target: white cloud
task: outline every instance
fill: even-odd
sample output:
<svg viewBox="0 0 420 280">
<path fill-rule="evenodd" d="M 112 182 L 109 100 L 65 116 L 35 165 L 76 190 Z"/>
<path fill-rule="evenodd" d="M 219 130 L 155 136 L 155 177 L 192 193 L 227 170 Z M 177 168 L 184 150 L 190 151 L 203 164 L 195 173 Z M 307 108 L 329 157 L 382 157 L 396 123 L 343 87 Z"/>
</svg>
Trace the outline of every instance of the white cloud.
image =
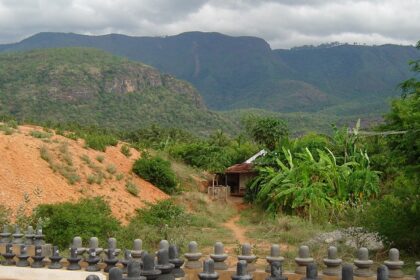
<svg viewBox="0 0 420 280">
<path fill-rule="evenodd" d="M 351 43 L 355 42 L 373 44 L 393 43 L 402 44 L 413 44 L 420 39 L 420 1 L 414 0 L 270 0 L 117 0 L 0 0 L 0 43 L 16 41 L 41 31 L 71 32 L 89 34 L 121 33 L 139 36 L 150 36 L 173 35 L 187 31 L 215 31 L 232 35 L 245 35 L 262 37 L 270 43 L 273 48 L 285 48 L 305 44 L 317 44 L 334 41 L 347 42 Z"/>
</svg>

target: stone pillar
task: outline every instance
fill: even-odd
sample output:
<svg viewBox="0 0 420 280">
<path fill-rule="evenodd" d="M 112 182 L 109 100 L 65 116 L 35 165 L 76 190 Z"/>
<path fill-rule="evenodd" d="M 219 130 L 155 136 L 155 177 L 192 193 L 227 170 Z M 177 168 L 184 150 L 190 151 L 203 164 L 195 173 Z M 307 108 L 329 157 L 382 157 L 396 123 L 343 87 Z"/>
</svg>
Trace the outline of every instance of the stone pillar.
<svg viewBox="0 0 420 280">
<path fill-rule="evenodd" d="M 377 268 L 377 280 L 388 280 L 389 278 L 389 271 L 387 267 L 388 266 L 382 265 Z"/>
<path fill-rule="evenodd" d="M 51 264 L 47 267 L 50 269 L 61 269 L 62 267 L 61 263 L 60 262 L 62 258 L 59 254 L 59 251 L 58 246 L 54 246 L 53 249 L 52 256 L 49 257 L 50 261 L 51 259 Z"/>
<path fill-rule="evenodd" d="M 42 246 L 40 245 L 36 245 L 35 248 L 35 254 L 36 255 L 32 256 L 33 261 L 31 265 L 32 268 L 43 268 L 44 266 L 44 261 L 43 263 L 44 258 L 42 250 Z"/>
<path fill-rule="evenodd" d="M 13 235 L 11 236 L 13 237 L 12 244 L 17 244 L 19 245 L 24 243 L 23 240 L 23 238 L 24 234 L 22 234 L 18 225 L 15 226 L 15 231 Z"/>
<path fill-rule="evenodd" d="M 17 267 L 26 267 L 30 266 L 29 262 L 28 260 L 29 256 L 27 252 L 27 247 L 23 244 L 21 244 L 20 253 L 17 257 L 19 259 L 17 263 L 16 264 Z"/>
<path fill-rule="evenodd" d="M 271 261 L 270 266 L 271 266 L 270 270 L 270 274 L 272 274 L 265 279 L 267 280 L 288 280 L 288 278 L 282 274 L 282 262 L 278 261 Z"/>
<path fill-rule="evenodd" d="M 283 258 L 280 254 L 280 246 L 277 244 L 272 244 L 270 251 L 270 256 L 267 256 L 266 259 L 268 263 L 265 270 L 268 273 L 272 272 L 271 271 L 271 263 L 274 261 L 282 263 L 284 260 L 284 256 Z"/>
<path fill-rule="evenodd" d="M 168 241 L 166 240 L 161 240 L 159 243 L 159 249 L 165 249 L 169 250 L 169 245 L 170 245 Z"/>
<path fill-rule="evenodd" d="M 309 256 L 311 255 L 310 254 L 309 247 L 305 245 L 301 246 L 300 247 L 298 253 L 298 257 L 295 258 L 295 261 L 297 265 L 295 269 L 295 273 L 298 274 L 304 275 L 306 273 L 306 269 L 307 265 L 314 262 L 313 258 Z"/>
<path fill-rule="evenodd" d="M 323 260 L 323 261 L 326 266 L 326 267 L 323 272 L 323 274 L 330 276 L 340 276 L 342 260 L 338 258 L 337 257 L 337 248 L 331 245 L 328 249 L 328 257 Z"/>
<path fill-rule="evenodd" d="M 125 249 L 124 254 L 124 259 L 123 259 L 119 261 L 123 266 L 123 274 L 127 274 L 127 267 L 129 263 L 133 261 L 133 259 L 131 255 L 131 250 L 129 250 Z"/>
<path fill-rule="evenodd" d="M 399 259 L 399 250 L 395 248 L 391 248 L 389 252 L 389 260 L 385 261 L 384 263 L 387 268 L 388 268 L 389 272 L 389 277 L 392 278 L 403 278 L 404 274 L 401 268 L 404 264 L 404 262 Z"/>
<path fill-rule="evenodd" d="M 317 265 L 314 263 L 309 263 L 306 267 L 306 277 L 302 278 L 302 280 L 320 280 L 322 279 L 318 278 L 318 274 Z"/>
<path fill-rule="evenodd" d="M 214 268 L 215 263 L 213 259 L 208 259 L 203 262 L 203 272 L 202 272 L 198 274 L 198 278 L 201 280 L 218 280 L 219 276 L 217 272 L 215 272 L 215 266 Z"/>
<path fill-rule="evenodd" d="M 86 248 L 83 247 L 82 242 L 82 238 L 79 236 L 77 236 L 73 238 L 72 245 L 71 247 L 77 248 L 77 254 L 81 256 L 86 252 Z"/>
<path fill-rule="evenodd" d="M 354 272 L 354 275 L 360 277 L 369 277 L 373 276 L 373 272 L 370 269 L 373 263 L 373 261 L 369 259 L 369 253 L 367 248 L 363 247 L 359 249 L 357 253 L 357 259 L 353 261 L 356 267 L 356 268 Z"/>
<path fill-rule="evenodd" d="M 130 260 L 127 266 L 127 277 L 123 279 L 130 280 L 146 280 L 146 278 L 147 277 L 141 276 L 141 264 L 138 262 L 131 260 Z"/>
<path fill-rule="evenodd" d="M 247 271 L 247 262 L 244 260 L 239 260 L 237 264 L 236 274 L 231 276 L 232 280 L 252 280 L 253 278 Z"/>
<path fill-rule="evenodd" d="M 142 240 L 140 239 L 135 239 L 133 242 L 133 249 L 131 251 L 131 255 L 133 259 L 142 263 L 142 259 L 141 261 L 143 251 L 142 250 Z"/>
<path fill-rule="evenodd" d="M 169 248 L 169 262 L 171 263 L 175 266 L 172 272 L 175 278 L 180 278 L 185 276 L 185 273 L 181 267 L 184 263 L 184 260 L 180 258 L 179 259 L 178 247 L 175 245 L 170 245 Z"/>
<path fill-rule="evenodd" d="M 243 260 L 247 262 L 247 271 L 249 272 L 253 272 L 256 270 L 254 262 L 255 262 L 256 258 L 257 257 L 253 254 L 252 253 L 252 248 L 250 244 L 248 243 L 244 243 L 242 246 L 241 255 L 237 256 L 239 261 Z"/>
<path fill-rule="evenodd" d="M 15 263 L 14 259 L 15 255 L 13 252 L 13 248 L 11 243 L 7 243 L 5 247 L 5 253 L 1 255 L 4 257 L 4 261 L 1 263 L 5 266 L 11 266 L 15 265 Z"/>
<path fill-rule="evenodd" d="M 121 270 L 119 268 L 116 267 L 112 268 L 109 272 L 109 280 L 121 280 L 123 279 L 123 275 Z"/>
<path fill-rule="evenodd" d="M 78 263 L 80 262 L 82 258 L 78 255 L 77 249 L 76 247 L 72 247 L 71 249 L 70 247 L 70 257 L 67 258 L 67 260 L 69 263 L 67 270 L 80 270 L 81 268 L 80 264 Z"/>
<path fill-rule="evenodd" d="M 108 250 L 112 249 L 114 254 L 116 255 L 114 256 L 118 256 L 121 251 L 121 249 L 118 249 L 117 246 L 117 242 L 116 238 L 109 238 L 108 241 L 108 249 L 106 249 L 104 250 L 106 254 L 108 254 Z"/>
<path fill-rule="evenodd" d="M 228 256 L 225 252 L 224 249 L 224 244 L 221 242 L 216 242 L 214 246 L 214 253 L 212 254 L 210 254 L 210 258 L 214 260 L 214 266 L 215 270 L 226 270 L 228 269 L 228 265 L 225 262 Z"/>
<path fill-rule="evenodd" d="M 172 275 L 172 270 L 175 268 L 174 264 L 169 263 L 169 256 L 168 249 L 161 249 L 158 251 L 157 258 L 157 264 L 155 267 L 162 272 L 160 276 L 156 279 L 159 280 L 175 280 L 175 278 L 173 274 Z"/>
<path fill-rule="evenodd" d="M 99 257 L 102 252 L 103 252 L 103 248 L 100 248 L 99 245 L 99 241 L 97 237 L 91 237 L 89 240 L 89 249 L 94 249 L 98 257 Z"/>
<path fill-rule="evenodd" d="M 94 272 L 99 271 L 100 271 L 98 264 L 100 260 L 97 253 L 96 248 L 89 248 L 88 252 L 88 256 L 85 260 L 88 264 L 87 268 L 86 266 L 86 271 Z"/>
<path fill-rule="evenodd" d="M 342 268 L 342 280 L 353 280 L 353 265 L 349 264 L 344 264 Z"/>
<path fill-rule="evenodd" d="M 161 271 L 157 269 L 155 269 L 155 262 L 153 256 L 150 255 L 146 252 L 145 252 L 142 257 L 143 265 L 143 270 L 141 271 L 141 275 L 146 277 L 147 280 L 154 280 L 158 278 L 161 273 Z"/>
<path fill-rule="evenodd" d="M 9 226 L 5 224 L 4 226 L 3 224 L 3 231 L 4 232 L 0 233 L 0 244 L 5 244 L 10 243 L 11 239 L 11 233 L 9 231 Z"/>
<path fill-rule="evenodd" d="M 104 268 L 104 272 L 109 272 L 109 270 L 116 266 L 119 260 L 116 257 L 116 253 L 114 248 L 110 248 L 108 249 L 107 250 L 106 259 L 103 261 L 105 262 L 107 266 Z"/>
<path fill-rule="evenodd" d="M 32 245 L 34 244 L 34 240 L 35 236 L 34 230 L 32 226 L 28 226 L 27 230 L 25 234 L 25 244 L 28 245 Z"/>
<path fill-rule="evenodd" d="M 185 268 L 192 269 L 200 269 L 202 266 L 201 262 L 199 261 L 202 255 L 203 254 L 198 251 L 198 246 L 197 242 L 193 241 L 191 241 L 188 246 L 188 252 L 184 254 L 184 255 L 187 260 L 186 265 L 185 263 Z"/>
</svg>

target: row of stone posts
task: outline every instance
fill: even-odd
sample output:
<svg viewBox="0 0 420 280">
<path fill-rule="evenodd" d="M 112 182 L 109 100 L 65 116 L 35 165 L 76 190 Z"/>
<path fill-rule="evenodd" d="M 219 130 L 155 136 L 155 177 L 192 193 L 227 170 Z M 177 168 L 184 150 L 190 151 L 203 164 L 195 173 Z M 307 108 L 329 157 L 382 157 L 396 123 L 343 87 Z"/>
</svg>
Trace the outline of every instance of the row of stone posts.
<svg viewBox="0 0 420 280">
<path fill-rule="evenodd" d="M 87 265 L 83 265 L 83 269 L 90 272 L 97 272 L 102 270 L 107 273 L 117 266 L 122 267 L 121 274 L 129 274 L 129 266 L 131 262 L 139 263 L 144 277 L 152 280 L 160 277 L 160 280 L 169 280 L 167 273 L 177 278 L 183 277 L 185 274 L 182 268 L 193 270 L 199 270 L 203 268 L 202 260 L 203 255 L 199 250 L 197 242 L 193 241 L 188 244 L 188 250 L 184 255 L 186 262 L 181 258 L 177 247 L 164 240 L 159 243 L 159 251 L 150 254 L 142 249 L 142 241 L 138 239 L 134 240 L 132 250 L 124 250 L 123 258 L 117 258 L 122 250 L 117 248 L 117 240 L 113 238 L 108 238 L 108 245 L 106 249 L 100 248 L 98 239 L 94 237 L 90 238 L 88 248 L 83 247 L 83 243 L 81 237 L 74 237 L 70 249 L 70 255 L 67 259 L 67 270 L 82 270 L 81 262 L 84 261 Z M 28 245 L 24 242 L 18 243 L 12 241 L 23 237 L 16 236 L 16 239 L 7 239 L 9 243 L 1 244 L 5 247 L 2 265 L 11 266 L 40 268 L 46 266 L 50 269 L 63 269 L 63 258 L 60 254 L 58 247 L 54 246 L 47 259 L 42 249 L 42 245 Z M 214 252 L 208 256 L 212 262 L 204 263 L 204 274 L 213 274 L 208 270 L 212 267 L 217 271 L 228 270 L 227 260 L 228 256 L 225 252 L 223 242 L 216 242 L 214 246 Z M 352 269 L 355 277 L 370 277 L 374 275 L 372 269 L 373 261 L 369 259 L 369 253 L 367 248 L 359 248 Z M 344 270 L 341 259 L 337 255 L 337 248 L 333 246 L 328 248 L 327 257 L 322 260 L 325 265 L 323 275 L 340 277 Z M 404 262 L 399 259 L 399 251 L 394 248 L 389 251 L 389 259 L 383 263 L 387 270 L 387 275 L 391 278 L 404 278 L 402 269 Z M 296 274 L 304 275 L 308 273 L 308 267 L 312 267 L 315 263 L 308 246 L 301 246 L 298 251 L 298 255 L 295 259 L 296 266 L 295 270 Z M 271 245 L 270 255 L 266 257 L 267 263 L 266 272 L 277 275 L 285 259 L 281 255 L 280 245 Z M 255 262 L 257 258 L 252 252 L 251 244 L 246 243 L 241 246 L 241 252 L 237 257 L 238 263 L 246 263 L 246 274 L 256 271 Z M 29 246 L 34 246 L 34 253 L 29 256 L 28 251 Z M 131 264 L 133 271 L 137 271 L 137 264 Z M 243 267 L 239 268 L 238 275 L 241 275 Z M 15 252 L 18 245 L 19 251 Z M 415 264 L 420 266 L 419 261 Z"/>
</svg>

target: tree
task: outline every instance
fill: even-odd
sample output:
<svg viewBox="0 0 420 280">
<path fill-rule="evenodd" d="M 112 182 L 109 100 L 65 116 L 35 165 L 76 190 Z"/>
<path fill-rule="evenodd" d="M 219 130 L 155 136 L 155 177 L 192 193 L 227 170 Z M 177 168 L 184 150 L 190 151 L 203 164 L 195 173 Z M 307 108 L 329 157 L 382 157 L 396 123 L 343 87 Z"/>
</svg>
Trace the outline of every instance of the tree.
<svg viewBox="0 0 420 280">
<path fill-rule="evenodd" d="M 251 116 L 244 120 L 246 129 L 255 142 L 266 147 L 271 150 L 275 149 L 281 141 L 283 139 L 287 138 L 289 133 L 286 123 L 280 119 L 275 118 L 271 117 L 263 117 Z"/>
<path fill-rule="evenodd" d="M 400 84 L 402 91 L 402 98 L 394 101 L 393 100 L 391 112 L 385 117 L 386 123 L 383 127 L 384 130 L 394 130 L 403 131 L 406 133 L 395 135 L 390 137 L 388 142 L 394 157 L 401 161 L 398 163 L 404 165 L 414 173 L 420 173 L 420 81 L 416 76 L 420 76 L 420 60 L 410 62 L 411 70 L 415 73 L 415 77 L 412 78 L 405 81 Z M 420 51 L 420 40 L 417 44 L 417 47 Z"/>
<path fill-rule="evenodd" d="M 414 252 L 418 252 L 420 248 L 420 236 L 418 233 L 420 230 L 420 159 L 420 80 L 417 78 L 420 73 L 420 60 L 409 63 L 415 76 L 401 83 L 402 97 L 392 103 L 392 111 L 385 117 L 386 122 L 382 129 L 385 130 L 395 130 L 402 131 L 402 134 L 392 135 L 387 138 L 387 142 L 392 156 L 390 161 L 397 171 L 396 174 L 392 174 L 394 178 L 391 183 L 392 189 L 368 209 L 365 220 L 366 226 L 372 230 L 376 231 L 386 240 L 394 246 Z M 420 51 L 420 40 L 416 45 Z"/>
</svg>

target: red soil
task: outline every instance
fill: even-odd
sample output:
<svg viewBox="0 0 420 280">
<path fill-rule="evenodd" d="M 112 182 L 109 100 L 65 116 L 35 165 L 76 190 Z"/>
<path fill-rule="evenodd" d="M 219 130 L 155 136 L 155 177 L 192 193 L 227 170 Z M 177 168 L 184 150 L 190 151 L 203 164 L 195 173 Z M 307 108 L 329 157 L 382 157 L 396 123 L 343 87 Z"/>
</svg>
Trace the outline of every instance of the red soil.
<svg viewBox="0 0 420 280">
<path fill-rule="evenodd" d="M 131 173 L 132 164 L 140 155 L 138 151 L 131 149 L 132 156 L 128 158 L 120 152 L 121 143 L 115 147 L 109 147 L 103 152 L 85 148 L 81 140 L 75 141 L 56 134 L 47 140 L 38 139 L 30 136 L 30 131 L 42 129 L 34 126 L 20 126 L 16 132 L 11 135 L 6 135 L 0 131 L 0 204 L 12 210 L 12 219 L 14 219 L 18 208 L 23 206 L 28 214 L 36 205 L 43 203 L 55 203 L 69 201 L 76 201 L 80 198 L 87 197 L 102 196 L 110 204 L 113 215 L 125 224 L 134 213 L 136 208 L 144 207 L 145 202 L 153 202 L 168 198 L 166 194 L 148 182 Z M 71 186 L 64 177 L 50 168 L 49 163 L 41 158 L 40 149 L 43 145 L 53 157 L 59 165 L 64 159 L 60 159 L 60 149 L 62 145 L 66 145 L 77 173 L 80 177 L 80 181 Z M 98 167 L 107 176 L 101 184 L 88 184 L 87 179 L 89 175 L 93 174 L 93 169 L 81 159 L 81 155 L 87 155 L 92 163 Z M 138 197 L 132 195 L 125 189 L 126 180 L 131 180 L 138 188 L 140 192 Z M 113 176 L 105 170 L 111 165 L 115 165 L 116 172 Z M 101 164 L 96 160 L 97 155 L 101 155 L 105 158 Z M 117 180 L 116 174 L 124 174 L 124 179 Z"/>
</svg>

